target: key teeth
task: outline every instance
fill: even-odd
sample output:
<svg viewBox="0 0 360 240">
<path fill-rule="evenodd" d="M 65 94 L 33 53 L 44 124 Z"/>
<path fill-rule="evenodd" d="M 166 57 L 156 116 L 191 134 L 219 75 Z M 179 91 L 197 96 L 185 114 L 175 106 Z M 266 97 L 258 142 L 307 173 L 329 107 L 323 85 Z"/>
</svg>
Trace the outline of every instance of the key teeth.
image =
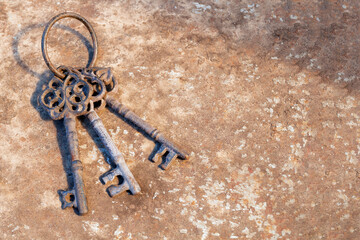
<svg viewBox="0 0 360 240">
<path fill-rule="evenodd" d="M 164 170 L 166 170 L 170 165 L 173 161 L 173 160 L 177 158 L 178 155 L 174 152 L 173 151 L 169 151 L 168 155 L 166 157 L 164 162 L 159 165 L 160 168 Z"/>
<path fill-rule="evenodd" d="M 58 192 L 60 199 L 60 200 L 62 204 L 61 208 L 64 209 L 66 209 L 68 207 L 75 207 L 76 203 L 75 199 L 71 202 L 69 202 L 66 200 L 66 196 L 69 194 L 71 194 L 75 197 L 75 192 L 74 190 L 66 191 L 62 190 L 59 190 Z"/>
<path fill-rule="evenodd" d="M 157 162 L 161 159 L 162 155 L 161 155 L 157 153 L 155 154 L 154 155 L 151 160 L 154 162 Z"/>
<path fill-rule="evenodd" d="M 116 171 L 118 169 L 114 168 L 116 169 L 113 169 L 103 174 L 100 178 L 100 180 L 104 186 L 107 182 L 111 181 L 117 176 Z"/>
<path fill-rule="evenodd" d="M 129 186 L 127 182 L 125 180 L 122 184 L 118 185 L 112 185 L 107 188 L 107 191 L 110 196 L 113 197 L 119 194 L 120 194 L 125 191 L 129 190 Z"/>
<path fill-rule="evenodd" d="M 167 149 L 165 145 L 163 144 L 161 144 L 161 146 L 159 148 L 153 156 L 151 160 L 154 162 L 158 162 L 161 158 L 167 151 Z"/>
</svg>

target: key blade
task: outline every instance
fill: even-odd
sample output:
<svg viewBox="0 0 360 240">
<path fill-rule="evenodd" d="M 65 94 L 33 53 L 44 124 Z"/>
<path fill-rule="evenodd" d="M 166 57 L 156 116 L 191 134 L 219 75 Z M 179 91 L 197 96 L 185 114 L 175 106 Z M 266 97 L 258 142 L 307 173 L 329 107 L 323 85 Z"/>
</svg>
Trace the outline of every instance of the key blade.
<svg viewBox="0 0 360 240">
<path fill-rule="evenodd" d="M 157 149 L 155 154 L 152 156 L 151 160 L 154 162 L 158 162 L 164 154 L 168 151 L 167 147 L 163 144 L 162 143 L 158 149 Z"/>
<path fill-rule="evenodd" d="M 189 154 L 186 152 L 182 150 L 178 147 L 171 141 L 166 138 L 161 134 L 160 133 L 156 136 L 155 140 L 161 144 L 165 144 L 167 146 L 168 150 L 175 151 L 178 156 L 178 158 L 184 160 L 188 160 L 189 158 Z"/>
<path fill-rule="evenodd" d="M 120 173 L 118 167 L 116 168 L 111 170 L 103 174 L 100 178 L 100 180 L 104 186 L 107 182 L 114 180 L 119 174 L 120 176 Z"/>
<path fill-rule="evenodd" d="M 169 167 L 173 160 L 177 158 L 178 155 L 173 151 L 170 150 L 166 156 L 164 162 L 159 165 L 160 168 L 164 170 L 165 170 Z"/>
<path fill-rule="evenodd" d="M 58 192 L 62 206 L 61 205 L 62 209 L 64 209 L 70 207 L 76 207 L 75 190 L 63 191 L 65 190 L 59 190 Z M 66 197 L 69 195 L 74 197 L 75 198 L 71 201 L 67 201 Z"/>
<path fill-rule="evenodd" d="M 127 182 L 125 180 L 122 184 L 118 185 L 112 185 L 107 188 L 107 191 L 110 196 L 113 197 L 122 193 L 128 190 L 129 190 L 129 186 Z"/>
</svg>

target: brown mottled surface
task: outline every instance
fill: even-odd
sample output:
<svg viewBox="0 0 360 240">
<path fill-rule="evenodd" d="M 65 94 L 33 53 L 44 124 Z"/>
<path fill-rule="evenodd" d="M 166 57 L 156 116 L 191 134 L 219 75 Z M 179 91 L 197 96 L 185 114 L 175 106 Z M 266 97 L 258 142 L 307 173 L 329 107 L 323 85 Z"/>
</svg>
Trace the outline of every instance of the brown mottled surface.
<svg viewBox="0 0 360 240">
<path fill-rule="evenodd" d="M 359 74 L 360 3 L 356 1 L 219 1 L 81 1 L 17 1 L 0 1 L 0 77 L 0 140 L 0 239 L 290 239 L 360 239 L 360 130 Z M 99 113 L 116 144 L 124 154 L 129 167 L 142 187 L 142 193 L 135 196 L 125 194 L 111 199 L 97 178 L 109 168 L 102 153 L 89 135 L 85 126 L 78 122 L 80 153 L 84 166 L 84 178 L 90 212 L 81 218 L 71 209 L 61 210 L 57 190 L 68 188 L 67 177 L 68 159 L 62 122 L 52 122 L 37 104 L 37 95 L 50 76 L 41 56 L 40 42 L 44 24 L 55 14 L 70 10 L 80 13 L 92 23 L 99 40 L 98 66 L 112 67 L 121 89 L 114 96 L 192 153 L 192 160 L 187 162 L 176 161 L 170 170 L 164 172 L 148 160 L 154 144 L 108 111 Z M 88 57 L 89 37 L 84 27 L 74 20 L 64 20 L 51 32 L 49 52 L 53 62 L 74 66 L 85 66 Z"/>
</svg>

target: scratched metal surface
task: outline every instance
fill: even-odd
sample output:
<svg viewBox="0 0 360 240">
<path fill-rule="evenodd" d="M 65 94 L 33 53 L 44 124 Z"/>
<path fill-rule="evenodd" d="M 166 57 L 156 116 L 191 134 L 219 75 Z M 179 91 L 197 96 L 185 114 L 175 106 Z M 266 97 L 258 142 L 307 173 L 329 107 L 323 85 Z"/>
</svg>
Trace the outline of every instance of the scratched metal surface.
<svg viewBox="0 0 360 240">
<path fill-rule="evenodd" d="M 359 2 L 353 1 L 209 1 L 29 1 L 0 1 L 0 77 L 0 140 L 0 239 L 285 239 L 357 239 L 360 233 L 360 198 L 359 151 L 360 147 L 359 80 Z M 154 144 L 108 111 L 98 113 L 118 148 L 122 151 L 130 169 L 142 188 L 142 193 L 135 196 L 123 194 L 111 200 L 97 177 L 109 169 L 102 149 L 97 147 L 85 126 L 77 122 L 81 160 L 84 165 L 84 179 L 90 212 L 84 217 L 77 216 L 71 209 L 61 210 L 57 190 L 68 188 L 66 172 L 69 159 L 64 148 L 65 130 L 61 122 L 52 122 L 38 106 L 36 99 L 42 85 L 50 76 L 41 55 L 40 42 L 44 24 L 56 14 L 68 10 L 78 12 L 93 25 L 99 39 L 98 67 L 111 67 L 119 82 L 120 90 L 114 96 L 173 140 L 191 152 L 192 160 L 187 162 L 176 161 L 169 170 L 163 171 L 147 159 Z M 72 20 L 64 20 L 49 35 L 49 54 L 54 63 L 78 67 L 85 66 L 88 58 L 89 36 L 81 24 Z"/>
</svg>

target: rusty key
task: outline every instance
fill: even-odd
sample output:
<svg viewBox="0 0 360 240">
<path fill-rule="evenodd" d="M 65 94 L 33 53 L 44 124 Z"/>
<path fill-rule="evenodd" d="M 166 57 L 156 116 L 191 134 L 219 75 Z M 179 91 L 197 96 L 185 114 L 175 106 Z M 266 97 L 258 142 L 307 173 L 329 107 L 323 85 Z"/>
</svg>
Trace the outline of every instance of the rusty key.
<svg viewBox="0 0 360 240">
<path fill-rule="evenodd" d="M 84 185 L 82 178 L 82 164 L 79 158 L 78 145 L 78 141 L 76 129 L 76 117 L 86 113 L 87 106 L 93 93 L 92 87 L 84 80 L 79 72 L 73 69 L 63 67 L 59 69 L 63 73 L 65 77 L 61 78 L 54 76 L 43 91 L 39 99 L 41 104 L 48 112 L 51 118 L 55 120 L 63 119 L 66 131 L 66 135 L 71 159 L 71 172 L 73 177 L 74 183 L 70 190 L 66 191 L 59 190 L 60 199 L 62 203 L 62 208 L 73 207 L 77 209 L 80 215 L 84 215 L 88 210 L 85 194 Z"/>
<path fill-rule="evenodd" d="M 110 196 L 112 197 L 125 191 L 129 189 L 132 194 L 138 194 L 141 190 L 139 185 L 135 179 L 133 175 L 126 164 L 123 156 L 114 143 L 111 138 L 103 124 L 100 118 L 95 111 L 91 110 L 86 116 L 91 126 L 95 131 L 99 137 L 102 143 L 105 147 L 116 167 L 100 177 L 101 181 L 105 185 L 108 181 L 112 181 L 115 177 L 119 176 L 123 178 L 123 182 L 118 185 L 112 185 L 107 189 Z"/>
<path fill-rule="evenodd" d="M 84 184 L 82 178 L 82 172 L 83 170 L 82 163 L 79 159 L 78 145 L 78 141 L 76 129 L 76 121 L 74 116 L 70 114 L 66 114 L 64 121 L 65 126 L 66 130 L 66 134 L 67 140 L 69 144 L 69 148 L 71 156 L 71 168 L 74 184 L 72 190 L 65 191 L 59 190 L 60 199 L 62 203 L 62 208 L 64 209 L 68 207 L 73 207 L 77 208 L 80 215 L 87 214 L 88 210 L 84 188 Z"/>
<path fill-rule="evenodd" d="M 188 160 L 189 155 L 163 136 L 157 129 L 153 127 L 143 120 L 133 112 L 126 107 L 115 99 L 109 96 L 106 96 L 106 103 L 109 108 L 114 112 L 124 119 L 125 121 L 129 122 L 133 125 L 138 129 L 146 134 L 160 145 L 156 151 L 156 153 L 152 156 L 151 160 L 155 162 L 159 161 L 163 157 L 161 156 L 165 156 L 164 160 L 159 166 L 164 170 L 168 168 L 174 159 L 179 158 L 183 160 Z"/>
</svg>

